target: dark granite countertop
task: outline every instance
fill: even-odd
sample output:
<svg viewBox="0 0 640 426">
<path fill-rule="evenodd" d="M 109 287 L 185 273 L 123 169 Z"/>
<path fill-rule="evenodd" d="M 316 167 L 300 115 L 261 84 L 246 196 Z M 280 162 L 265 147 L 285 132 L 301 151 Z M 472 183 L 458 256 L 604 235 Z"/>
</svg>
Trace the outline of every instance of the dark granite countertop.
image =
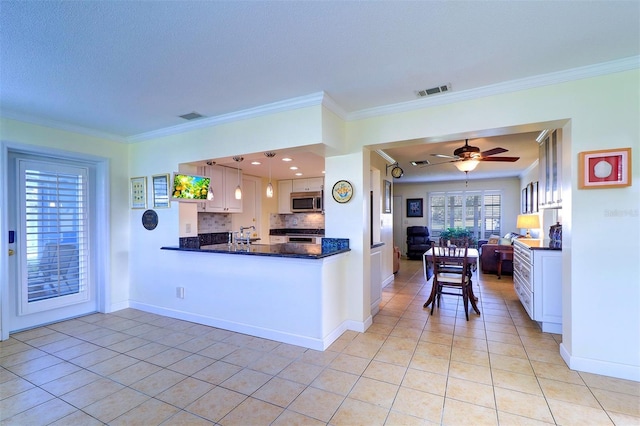
<svg viewBox="0 0 640 426">
<path fill-rule="evenodd" d="M 224 244 L 203 245 L 198 248 L 194 247 L 179 247 L 175 246 L 161 247 L 162 250 L 216 253 L 223 254 L 248 255 L 311 259 L 319 259 L 338 254 L 350 251 L 348 245 L 348 240 L 340 239 L 327 239 L 326 244 L 311 244 L 289 243 L 275 244 L 271 245 L 265 244 L 251 244 L 249 247 Z M 343 240 L 347 243 L 341 243 Z"/>
<path fill-rule="evenodd" d="M 269 235 L 310 235 L 325 236 L 325 230 L 321 228 L 277 228 L 269 230 Z"/>
<path fill-rule="evenodd" d="M 557 244 L 552 243 L 551 240 L 547 239 L 542 240 L 538 239 L 534 239 L 518 238 L 517 241 L 527 246 L 532 250 L 543 250 L 560 251 L 562 250 L 561 246 L 557 246 Z"/>
</svg>

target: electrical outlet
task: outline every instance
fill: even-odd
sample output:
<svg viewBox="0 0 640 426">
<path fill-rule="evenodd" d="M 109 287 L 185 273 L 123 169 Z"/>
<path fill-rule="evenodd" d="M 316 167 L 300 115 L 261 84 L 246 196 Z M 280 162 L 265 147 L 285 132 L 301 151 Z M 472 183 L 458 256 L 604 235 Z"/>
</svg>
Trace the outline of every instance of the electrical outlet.
<svg viewBox="0 0 640 426">
<path fill-rule="evenodd" d="M 176 297 L 181 298 L 179 299 L 184 299 L 185 295 L 185 291 L 184 287 L 177 287 L 176 290 Z"/>
</svg>

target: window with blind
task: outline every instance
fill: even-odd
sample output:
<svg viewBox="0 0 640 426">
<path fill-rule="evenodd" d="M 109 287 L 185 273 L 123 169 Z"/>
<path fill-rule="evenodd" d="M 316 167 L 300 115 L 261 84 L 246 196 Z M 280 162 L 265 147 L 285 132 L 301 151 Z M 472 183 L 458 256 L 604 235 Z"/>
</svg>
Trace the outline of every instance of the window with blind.
<svg viewBox="0 0 640 426">
<path fill-rule="evenodd" d="M 87 280 L 88 224 L 88 205 L 87 182 L 88 172 L 87 168 L 28 160 L 19 160 L 20 211 L 23 255 L 21 256 L 20 297 L 21 313 L 26 314 L 85 301 L 89 299 Z"/>
<path fill-rule="evenodd" d="M 448 228 L 464 228 L 472 232 L 475 239 L 487 238 L 492 234 L 500 235 L 501 213 L 501 193 L 497 191 L 463 191 L 461 192 L 435 192 L 429 194 L 429 229 L 432 237 L 438 237 L 440 233 Z"/>
</svg>

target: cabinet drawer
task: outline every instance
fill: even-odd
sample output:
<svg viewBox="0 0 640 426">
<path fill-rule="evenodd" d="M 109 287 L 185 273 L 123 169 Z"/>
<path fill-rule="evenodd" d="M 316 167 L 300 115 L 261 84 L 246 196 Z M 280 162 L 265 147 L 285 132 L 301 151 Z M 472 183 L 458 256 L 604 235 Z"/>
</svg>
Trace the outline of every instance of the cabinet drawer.
<svg viewBox="0 0 640 426">
<path fill-rule="evenodd" d="M 530 264 L 525 262 L 520 258 L 514 258 L 513 267 L 513 271 L 514 281 L 518 281 L 529 289 L 529 291 L 533 292 L 533 287 L 532 283 L 533 281 L 532 268 Z"/>
<path fill-rule="evenodd" d="M 513 247 L 514 247 L 514 258 L 519 258 L 524 262 L 529 264 L 533 263 L 533 259 L 531 250 L 522 247 L 516 243 L 515 243 Z"/>
<path fill-rule="evenodd" d="M 517 295 L 523 306 L 531 319 L 534 319 L 533 312 L 533 294 L 524 287 L 514 280 L 514 288 Z"/>
</svg>

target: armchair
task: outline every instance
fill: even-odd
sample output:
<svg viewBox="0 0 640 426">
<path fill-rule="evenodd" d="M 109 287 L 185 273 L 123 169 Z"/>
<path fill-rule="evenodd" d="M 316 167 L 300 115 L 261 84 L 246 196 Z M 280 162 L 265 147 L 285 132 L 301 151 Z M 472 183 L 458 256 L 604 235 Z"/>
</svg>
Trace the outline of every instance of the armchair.
<svg viewBox="0 0 640 426">
<path fill-rule="evenodd" d="M 429 238 L 429 229 L 425 226 L 409 226 L 407 229 L 407 257 L 410 259 L 422 259 L 422 255 L 431 248 L 431 242 Z"/>
</svg>

